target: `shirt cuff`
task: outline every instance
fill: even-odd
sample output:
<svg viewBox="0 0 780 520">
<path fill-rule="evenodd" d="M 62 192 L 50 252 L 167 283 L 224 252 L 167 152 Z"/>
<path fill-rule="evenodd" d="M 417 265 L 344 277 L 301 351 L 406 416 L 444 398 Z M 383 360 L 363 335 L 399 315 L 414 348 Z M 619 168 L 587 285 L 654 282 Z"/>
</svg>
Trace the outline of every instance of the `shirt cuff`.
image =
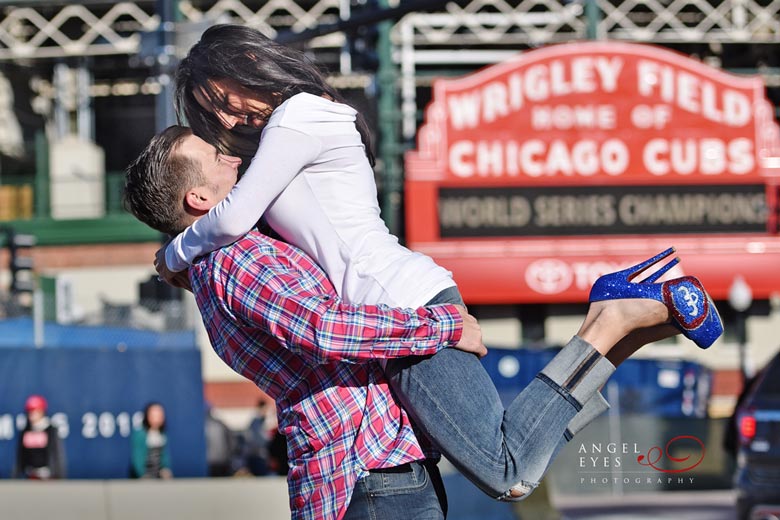
<svg viewBox="0 0 780 520">
<path fill-rule="evenodd" d="M 167 268 L 173 272 L 179 272 L 188 268 L 189 264 L 182 260 L 184 256 L 180 249 L 181 241 L 180 237 L 176 237 L 170 242 L 168 244 L 165 249 L 165 259 Z"/>
<path fill-rule="evenodd" d="M 429 314 L 432 321 L 436 322 L 439 332 L 439 344 L 436 350 L 437 351 L 447 347 L 453 347 L 459 342 L 462 336 L 463 328 L 463 320 L 457 308 L 452 304 L 435 305 L 427 306 L 425 308 Z"/>
</svg>

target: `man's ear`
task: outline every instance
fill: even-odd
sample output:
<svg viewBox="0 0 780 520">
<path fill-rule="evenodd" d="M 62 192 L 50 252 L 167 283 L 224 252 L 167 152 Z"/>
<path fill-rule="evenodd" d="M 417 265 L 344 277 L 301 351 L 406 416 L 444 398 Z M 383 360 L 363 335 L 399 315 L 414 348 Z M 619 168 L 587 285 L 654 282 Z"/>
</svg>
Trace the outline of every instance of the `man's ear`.
<svg viewBox="0 0 780 520">
<path fill-rule="evenodd" d="M 195 187 L 197 188 L 192 188 L 185 193 L 185 205 L 197 213 L 206 213 L 213 205 L 209 191 L 204 187 Z"/>
</svg>

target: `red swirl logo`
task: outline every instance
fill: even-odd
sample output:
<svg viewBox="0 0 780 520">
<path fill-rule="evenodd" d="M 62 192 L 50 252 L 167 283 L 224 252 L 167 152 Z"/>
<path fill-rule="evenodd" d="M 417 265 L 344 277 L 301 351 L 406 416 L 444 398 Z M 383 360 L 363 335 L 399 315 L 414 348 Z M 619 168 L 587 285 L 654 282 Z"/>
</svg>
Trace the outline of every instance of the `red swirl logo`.
<svg viewBox="0 0 780 520">
<path fill-rule="evenodd" d="M 648 466 L 657 471 L 665 473 L 679 473 L 692 470 L 696 467 L 703 461 L 706 451 L 704 443 L 699 438 L 689 435 L 682 435 L 673 438 L 667 442 L 663 451 L 660 446 L 655 446 L 649 449 L 647 455 L 641 455 L 637 458 L 637 462 L 641 465 Z M 675 457 L 671 455 L 670 449 L 674 443 L 686 440 L 690 440 L 695 442 L 700 447 L 701 451 L 699 458 L 694 462 L 691 461 L 692 455 L 688 455 L 684 457 Z M 668 469 L 659 467 L 655 465 L 665 457 L 670 461 L 676 464 L 689 464 L 684 467 L 676 469 Z"/>
</svg>

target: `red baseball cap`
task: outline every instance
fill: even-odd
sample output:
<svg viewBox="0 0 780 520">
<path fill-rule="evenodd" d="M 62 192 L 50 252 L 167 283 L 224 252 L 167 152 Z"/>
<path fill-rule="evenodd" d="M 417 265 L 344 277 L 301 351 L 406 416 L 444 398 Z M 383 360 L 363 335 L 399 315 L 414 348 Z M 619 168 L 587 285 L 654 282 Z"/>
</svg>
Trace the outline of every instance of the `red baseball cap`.
<svg viewBox="0 0 780 520">
<path fill-rule="evenodd" d="M 45 398 L 39 395 L 32 395 L 27 398 L 25 405 L 25 409 L 28 413 L 33 410 L 41 410 L 46 411 L 47 407 L 47 402 Z"/>
</svg>

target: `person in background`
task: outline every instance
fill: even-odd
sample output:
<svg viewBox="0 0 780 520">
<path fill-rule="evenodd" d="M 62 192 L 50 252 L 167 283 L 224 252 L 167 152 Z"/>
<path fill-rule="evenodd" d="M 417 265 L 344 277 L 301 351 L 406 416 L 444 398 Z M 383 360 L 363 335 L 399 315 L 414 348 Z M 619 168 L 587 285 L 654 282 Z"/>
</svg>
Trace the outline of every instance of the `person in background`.
<svg viewBox="0 0 780 520">
<path fill-rule="evenodd" d="M 206 446 L 206 458 L 208 469 L 208 475 L 211 477 L 227 477 L 233 475 L 232 458 L 235 447 L 235 443 L 233 437 L 233 433 L 224 422 L 214 416 L 212 406 L 206 401 L 204 422 Z"/>
<path fill-rule="evenodd" d="M 64 450 L 57 429 L 46 415 L 48 405 L 46 399 L 39 395 L 31 395 L 26 399 L 25 408 L 27 416 L 27 423 L 24 429 L 19 435 L 13 477 L 41 480 L 65 478 L 65 467 Z"/>
<path fill-rule="evenodd" d="M 131 435 L 131 478 L 155 478 L 168 479 L 173 477 L 168 441 L 165 431 L 166 424 L 165 409 L 159 402 L 151 402 L 145 406 L 142 428 L 135 428 Z"/>
<path fill-rule="evenodd" d="M 250 473 L 255 476 L 260 476 L 267 475 L 269 471 L 268 464 L 268 455 L 269 433 L 266 417 L 267 416 L 268 404 L 264 399 L 260 399 L 257 404 L 255 415 L 250 422 L 245 432 L 246 459 L 246 466 Z"/>
<path fill-rule="evenodd" d="M 279 431 L 278 426 L 269 433 L 270 439 L 268 447 L 269 457 L 269 473 L 275 475 L 284 476 L 288 475 L 288 470 L 287 439 L 285 435 Z"/>
</svg>

